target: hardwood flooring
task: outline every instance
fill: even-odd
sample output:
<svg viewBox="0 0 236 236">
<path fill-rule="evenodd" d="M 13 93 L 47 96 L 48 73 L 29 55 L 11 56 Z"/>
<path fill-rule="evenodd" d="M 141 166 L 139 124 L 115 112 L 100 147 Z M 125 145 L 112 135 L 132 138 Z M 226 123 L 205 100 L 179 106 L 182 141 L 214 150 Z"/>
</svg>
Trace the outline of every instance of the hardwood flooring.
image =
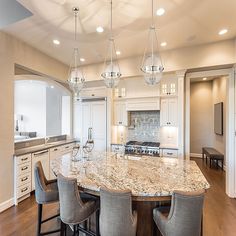
<svg viewBox="0 0 236 236">
<path fill-rule="evenodd" d="M 211 169 L 203 163 L 201 159 L 196 158 L 195 160 L 201 169 L 211 186 L 206 195 L 204 208 L 203 236 L 236 236 L 236 199 L 230 199 L 225 193 L 225 173 L 218 169 Z M 20 203 L 17 207 L 13 207 L 0 214 L 0 236 L 31 236 L 35 235 L 36 230 L 37 214 L 37 206 L 35 202 L 34 196 L 31 197 Z M 56 213 L 58 206 L 57 204 L 49 204 L 44 209 L 44 217 L 48 217 Z M 52 222 L 46 223 L 43 229 L 47 230 L 50 229 L 55 229 L 57 226 L 57 221 L 56 219 Z"/>
</svg>

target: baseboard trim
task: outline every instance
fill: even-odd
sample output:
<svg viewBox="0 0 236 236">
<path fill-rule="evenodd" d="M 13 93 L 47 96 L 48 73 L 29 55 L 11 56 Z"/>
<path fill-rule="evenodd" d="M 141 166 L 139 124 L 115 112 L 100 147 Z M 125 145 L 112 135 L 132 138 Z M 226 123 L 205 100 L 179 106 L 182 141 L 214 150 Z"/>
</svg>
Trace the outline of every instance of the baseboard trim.
<svg viewBox="0 0 236 236">
<path fill-rule="evenodd" d="M 202 154 L 196 153 L 190 153 L 190 157 L 202 158 Z"/>
<path fill-rule="evenodd" d="M 0 213 L 4 211 L 14 205 L 14 198 L 12 198 L 4 202 L 0 203 Z"/>
</svg>

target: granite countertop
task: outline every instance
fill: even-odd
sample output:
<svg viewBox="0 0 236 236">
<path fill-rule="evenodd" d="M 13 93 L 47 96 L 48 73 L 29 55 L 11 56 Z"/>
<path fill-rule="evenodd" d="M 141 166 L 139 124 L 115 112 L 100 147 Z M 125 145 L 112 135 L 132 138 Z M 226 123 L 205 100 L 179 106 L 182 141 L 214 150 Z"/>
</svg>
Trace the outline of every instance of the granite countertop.
<svg viewBox="0 0 236 236">
<path fill-rule="evenodd" d="M 77 141 L 74 139 L 68 139 L 66 140 L 65 140 L 54 142 L 49 143 L 41 145 L 38 145 L 30 147 L 25 148 L 15 149 L 15 151 L 14 156 L 18 156 L 28 154 L 34 152 L 42 151 L 48 149 L 59 146 L 64 145 L 75 142 Z"/>
<path fill-rule="evenodd" d="M 187 161 L 170 158 L 152 157 L 143 156 L 143 157 L 130 156 L 120 157 L 112 153 L 97 152 L 92 154 L 89 158 L 82 158 L 78 155 L 77 161 L 72 161 L 72 154 L 67 154 L 52 161 L 51 163 L 53 172 L 56 174 L 60 173 L 67 177 L 76 178 L 79 186 L 85 189 L 95 192 L 99 192 L 100 187 L 104 186 L 108 188 L 119 190 L 128 189 L 132 190 L 132 195 L 138 197 L 147 197 L 170 196 L 174 190 L 189 191 L 193 191 L 203 189 L 208 189 L 210 186 L 197 165 L 194 161 Z"/>
</svg>

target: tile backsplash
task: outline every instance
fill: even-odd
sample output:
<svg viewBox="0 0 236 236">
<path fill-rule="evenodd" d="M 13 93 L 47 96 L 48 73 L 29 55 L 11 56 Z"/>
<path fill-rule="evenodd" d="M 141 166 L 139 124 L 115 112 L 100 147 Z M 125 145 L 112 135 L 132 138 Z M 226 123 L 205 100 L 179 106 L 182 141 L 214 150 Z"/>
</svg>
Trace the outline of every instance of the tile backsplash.
<svg viewBox="0 0 236 236">
<path fill-rule="evenodd" d="M 130 114 L 130 118 L 131 124 L 127 131 L 127 141 L 135 140 L 136 141 L 144 141 L 155 142 L 160 141 L 160 111 L 131 111 Z"/>
</svg>

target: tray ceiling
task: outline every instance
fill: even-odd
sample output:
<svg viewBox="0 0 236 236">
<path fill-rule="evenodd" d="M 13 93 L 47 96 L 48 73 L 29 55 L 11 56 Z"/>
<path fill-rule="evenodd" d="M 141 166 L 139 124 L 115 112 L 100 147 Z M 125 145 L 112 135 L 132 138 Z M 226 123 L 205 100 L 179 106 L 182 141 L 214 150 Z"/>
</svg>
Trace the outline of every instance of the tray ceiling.
<svg viewBox="0 0 236 236">
<path fill-rule="evenodd" d="M 75 46 L 74 37 L 74 20 L 72 11 L 72 7 L 77 6 L 80 8 L 79 31 L 78 41 L 81 57 L 85 58 L 85 64 L 100 62 L 104 60 L 108 44 L 107 40 L 109 33 L 109 18 L 110 16 L 108 0 L 56 0 L 19 0 L 18 2 L 34 14 L 33 16 L 10 25 L 3 29 L 5 32 L 9 33 L 51 56 L 67 64 L 70 64 L 73 48 Z M 159 50 L 165 50 L 218 41 L 236 37 L 236 16 L 235 12 L 236 6 L 236 0 L 230 0 L 160 0 L 155 3 L 155 8 L 163 7 L 166 10 L 164 15 L 155 17 L 158 33 L 159 42 L 167 42 L 167 46 Z M 144 49 L 147 36 L 147 30 L 150 24 L 151 5 L 151 1 L 147 0 L 114 0 L 114 30 L 117 48 L 121 53 L 120 57 L 128 57 L 142 54 Z M 226 28 L 230 31 L 225 35 L 220 36 L 218 33 L 222 28 Z M 96 29 L 97 25 L 104 27 L 104 33 L 97 33 Z M 52 43 L 52 39 L 58 39 L 61 43 L 57 46 Z"/>
</svg>

